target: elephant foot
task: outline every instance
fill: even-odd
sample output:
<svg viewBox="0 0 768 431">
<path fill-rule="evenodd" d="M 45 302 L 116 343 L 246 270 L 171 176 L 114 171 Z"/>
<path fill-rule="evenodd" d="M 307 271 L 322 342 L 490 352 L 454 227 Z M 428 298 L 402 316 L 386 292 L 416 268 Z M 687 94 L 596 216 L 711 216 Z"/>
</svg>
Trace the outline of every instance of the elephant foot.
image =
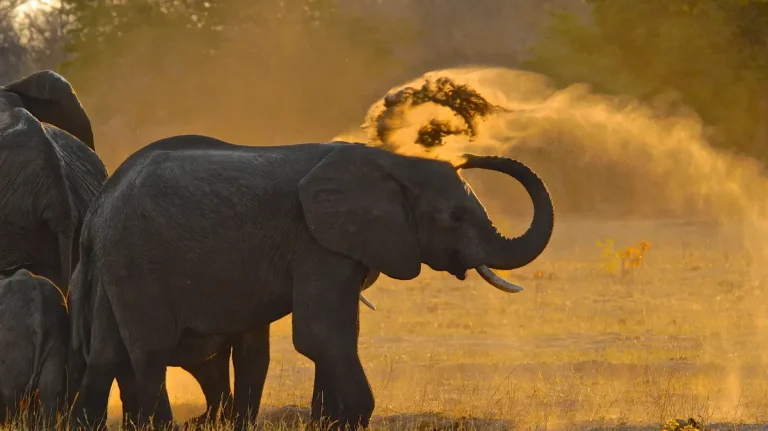
<svg viewBox="0 0 768 431">
<path fill-rule="evenodd" d="M 220 409 L 210 410 L 196 417 L 188 419 L 184 424 L 183 430 L 188 431 L 209 429 L 220 421 L 225 421 L 232 417 L 232 409 L 231 405 L 223 405 Z"/>
<path fill-rule="evenodd" d="M 159 431 L 161 430 L 164 431 L 182 431 L 182 427 L 181 427 L 176 423 L 172 423 L 174 424 L 169 424 L 162 427 L 156 427 L 155 429 Z"/>
<path fill-rule="evenodd" d="M 349 422 L 343 422 L 338 419 L 332 419 L 328 417 L 323 417 L 319 419 L 312 419 L 310 426 L 310 429 L 318 431 L 355 431 L 368 428 L 359 424 L 353 424 Z"/>
<path fill-rule="evenodd" d="M 184 423 L 183 428 L 184 431 L 190 431 L 201 430 L 205 429 L 210 425 L 212 425 L 215 421 L 206 413 L 202 414 L 202 415 L 189 419 Z"/>
</svg>

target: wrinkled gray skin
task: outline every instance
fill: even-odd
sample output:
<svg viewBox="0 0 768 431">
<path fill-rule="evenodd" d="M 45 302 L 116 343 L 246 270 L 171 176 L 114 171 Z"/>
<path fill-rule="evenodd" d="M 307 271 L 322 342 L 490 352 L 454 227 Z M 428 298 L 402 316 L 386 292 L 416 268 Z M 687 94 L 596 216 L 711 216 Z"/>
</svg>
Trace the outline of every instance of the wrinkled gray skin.
<svg viewBox="0 0 768 431">
<path fill-rule="evenodd" d="M 170 406 L 164 400 L 165 367 L 178 360 L 178 347 L 211 336 L 261 333 L 249 343 L 254 352 L 268 352 L 268 324 L 292 312 L 294 348 L 315 363 L 315 386 L 312 403 L 312 420 L 338 420 L 337 426 L 367 427 L 375 405 L 373 395 L 357 354 L 359 294 L 368 274 L 381 272 L 394 279 L 411 280 L 420 274 L 422 263 L 463 280 L 468 269 L 476 269 L 486 281 L 510 293 L 520 289 L 497 278 L 488 268 L 508 270 L 525 266 L 545 251 L 555 223 L 551 198 L 543 182 L 524 164 L 508 159 L 468 155 L 458 168 L 437 160 L 402 156 L 362 145 L 340 143 L 261 147 L 240 146 L 197 135 L 184 135 L 157 141 L 131 155 L 101 190 L 84 223 L 81 245 L 82 274 L 77 279 L 78 299 L 72 302 L 72 348 L 82 350 L 89 360 L 74 410 L 74 425 L 87 417 L 101 421 L 112 380 L 129 361 L 135 373 L 135 388 L 142 426 L 152 412 L 158 428 L 172 420 Z M 507 239 L 496 230 L 476 196 L 458 174 L 457 169 L 483 168 L 503 172 L 522 182 L 535 204 L 533 222 L 524 235 Z M 239 363 L 237 352 L 232 352 L 236 376 L 235 411 L 260 402 L 269 359 Z M 256 418 L 254 408 L 246 418 Z"/>
<path fill-rule="evenodd" d="M 69 83 L 55 72 L 44 70 L 4 86 L 0 86 L 0 269 L 7 273 L 16 268 L 25 268 L 54 282 L 65 292 L 72 272 L 78 261 L 79 231 L 90 203 L 107 178 L 106 168 L 94 151 L 93 137 L 90 121 Z"/>
<path fill-rule="evenodd" d="M 258 366 L 259 362 L 269 363 L 269 351 L 261 346 L 268 345 L 269 327 L 267 326 L 241 336 L 187 337 L 177 347 L 170 365 L 180 367 L 190 373 L 200 385 L 206 400 L 206 411 L 201 415 L 188 421 L 194 425 L 201 426 L 215 419 L 222 409 L 223 419 L 234 420 L 233 398 L 230 386 L 229 363 L 230 354 L 233 354 L 236 368 L 242 371 L 235 374 L 235 384 L 236 388 L 242 384 L 242 375 L 248 376 L 249 370 Z M 125 363 L 116 377 L 118 384 L 124 415 L 124 426 L 129 427 L 138 420 L 138 407 L 134 388 L 135 384 L 130 368 L 130 363 Z M 85 359 L 75 351 L 70 357 L 69 372 L 73 383 L 70 387 L 69 399 L 75 399 L 79 381 L 84 373 Z M 81 284 L 76 281 L 80 275 L 78 266 L 72 276 L 72 288 L 69 292 L 68 301 L 72 302 L 79 298 L 80 292 L 78 288 Z M 371 271 L 362 290 L 371 286 L 379 276 L 379 272 Z M 153 146 L 152 150 L 173 151 L 177 147 L 172 140 L 168 145 Z M 255 413 L 258 408 L 258 400 L 254 399 L 247 407 L 240 407 L 241 412 L 252 408 Z M 119 180 L 125 169 L 115 173 Z M 106 404 L 103 409 L 106 415 Z M 87 333 L 89 325 L 85 325 Z M 251 386 L 250 377 L 247 381 Z M 257 364 L 251 365 L 254 360 Z"/>
<path fill-rule="evenodd" d="M 61 291 L 48 279 L 36 276 L 23 269 L 6 278 L 0 278 L 0 424 L 16 416 L 20 402 L 37 392 L 38 410 L 49 425 L 56 423 L 56 411 L 65 411 L 66 364 L 69 335 L 68 330 L 68 316 Z M 35 409 L 28 412 L 34 418 Z"/>
<path fill-rule="evenodd" d="M 194 337 L 185 339 L 177 347 L 174 359 L 170 365 L 180 367 L 190 373 L 200 385 L 206 400 L 206 411 L 201 415 L 190 420 L 191 424 L 202 425 L 215 419 L 223 407 L 222 415 L 226 419 L 233 419 L 232 392 L 230 387 L 229 360 L 234 348 L 235 363 L 242 364 L 251 361 L 269 361 L 268 349 L 261 350 L 259 346 L 268 345 L 269 330 L 268 326 L 241 336 L 222 336 L 202 338 Z M 138 406 L 135 398 L 133 377 L 129 369 L 130 364 L 125 364 L 121 372 L 116 376 L 124 412 L 124 426 L 129 426 L 138 420 Z M 78 387 L 76 383 L 81 379 L 84 371 L 84 358 L 76 352 L 69 358 L 69 371 L 72 382 L 69 397 L 75 399 Z M 371 286 L 379 276 L 379 272 L 371 271 L 362 291 Z M 154 146 L 154 150 L 173 151 L 176 145 L 172 144 L 167 146 Z M 70 302 L 79 295 L 77 289 L 71 289 L 67 298 Z M 78 275 L 77 268 L 73 274 L 73 281 Z M 258 405 L 250 406 L 257 412 Z M 245 369 L 250 370 L 254 366 L 248 365 Z M 252 339 L 256 346 L 250 346 Z M 237 378 L 234 385 L 239 386 Z M 74 288 L 78 283 L 72 283 Z"/>
</svg>

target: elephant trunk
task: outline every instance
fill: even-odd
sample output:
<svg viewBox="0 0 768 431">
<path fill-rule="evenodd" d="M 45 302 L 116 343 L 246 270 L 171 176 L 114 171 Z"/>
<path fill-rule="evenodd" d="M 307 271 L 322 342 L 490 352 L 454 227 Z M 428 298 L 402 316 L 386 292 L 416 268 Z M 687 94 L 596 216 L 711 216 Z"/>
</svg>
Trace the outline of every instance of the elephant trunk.
<svg viewBox="0 0 768 431">
<path fill-rule="evenodd" d="M 534 212 L 532 223 L 523 235 L 513 238 L 507 238 L 497 231 L 491 237 L 489 245 L 491 252 L 485 265 L 478 266 L 476 270 L 484 279 L 495 287 L 508 292 L 520 292 L 522 288 L 507 282 L 500 278 L 489 269 L 511 270 L 525 266 L 538 257 L 546 248 L 550 240 L 554 226 L 554 208 L 551 197 L 544 182 L 527 166 L 521 162 L 512 159 L 500 157 L 486 157 L 466 154 L 464 163 L 457 167 L 461 169 L 483 169 L 497 171 L 508 175 L 516 179 L 523 185 L 533 202 Z"/>
</svg>

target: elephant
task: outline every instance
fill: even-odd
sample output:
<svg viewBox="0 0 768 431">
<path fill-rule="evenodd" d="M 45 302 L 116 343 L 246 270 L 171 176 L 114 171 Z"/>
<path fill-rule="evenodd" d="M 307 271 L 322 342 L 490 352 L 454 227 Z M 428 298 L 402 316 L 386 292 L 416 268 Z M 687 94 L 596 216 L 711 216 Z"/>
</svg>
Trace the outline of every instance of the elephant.
<svg viewBox="0 0 768 431">
<path fill-rule="evenodd" d="M 73 429 L 105 407 L 112 378 L 129 362 L 134 374 L 136 399 L 140 408 L 139 425 L 149 425 L 148 417 L 154 413 L 153 425 L 160 428 L 173 420 L 170 406 L 163 401 L 166 368 L 174 359 L 175 348 L 190 339 L 250 333 L 292 313 L 293 344 L 297 351 L 316 364 L 311 416 L 314 422 L 330 421 L 338 427 L 367 427 L 376 403 L 358 355 L 359 295 L 371 273 L 382 273 L 398 281 L 417 278 L 424 265 L 463 280 L 472 268 L 489 284 L 509 294 L 523 290 L 492 272 L 524 267 L 545 251 L 554 229 L 554 206 L 546 185 L 527 165 L 513 159 L 466 154 L 457 165 L 440 160 L 402 155 L 361 144 L 341 141 L 274 146 L 245 146 L 200 135 L 179 135 L 155 141 L 129 156 L 101 189 L 84 222 L 80 247 L 81 277 L 75 282 L 79 293 L 71 308 L 71 349 L 81 349 L 88 359 L 73 412 Z M 518 180 L 526 189 L 534 206 L 534 218 L 524 235 L 508 239 L 496 229 L 478 198 L 458 173 L 464 169 L 485 169 L 504 173 Z M 235 360 L 235 407 L 241 426 L 256 417 L 257 409 L 242 410 L 260 401 L 269 360 L 246 363 L 238 391 L 239 368 Z M 268 352 L 268 337 L 250 346 Z"/>
<path fill-rule="evenodd" d="M 6 272 L 22 267 L 49 279 L 66 292 L 71 274 L 79 259 L 79 231 L 91 201 L 108 177 L 106 168 L 95 152 L 90 120 L 68 81 L 54 71 L 42 70 L 0 88 L 0 191 L 0 268 Z"/>
<path fill-rule="evenodd" d="M 214 420 L 218 415 L 221 407 L 224 419 L 233 420 L 232 392 L 230 387 L 229 360 L 231 353 L 237 369 L 243 369 L 243 364 L 248 364 L 245 369 L 257 367 L 259 361 L 269 361 L 268 350 L 269 327 L 265 326 L 246 334 L 234 336 L 188 337 L 181 341 L 174 352 L 174 358 L 168 365 L 180 367 L 191 374 L 200 385 L 206 401 L 206 411 L 201 415 L 190 420 L 192 424 L 201 426 Z M 134 396 L 134 384 L 130 371 L 130 364 L 125 364 L 117 378 L 124 414 L 124 426 L 130 426 L 138 420 L 137 401 Z M 79 352 L 73 352 L 69 367 L 73 382 L 78 382 L 84 371 L 84 358 Z M 359 296 L 361 302 L 373 310 L 377 309 L 362 293 L 378 279 L 379 273 L 371 270 Z M 79 264 L 72 277 L 73 282 L 68 297 L 69 305 L 78 300 L 80 282 L 78 284 L 80 268 Z M 176 141 L 167 141 L 165 145 L 157 145 L 145 151 L 173 151 L 177 149 Z M 70 398 L 74 399 L 77 388 L 75 383 L 71 388 Z M 120 178 L 121 170 L 115 173 L 116 180 Z M 259 407 L 250 402 L 249 407 L 256 409 Z M 106 404 L 101 410 L 106 416 Z M 238 386 L 237 371 L 234 385 Z"/>
<path fill-rule="evenodd" d="M 61 291 L 47 278 L 37 276 L 21 268 L 9 277 L 0 278 L 0 425 L 18 415 L 21 402 L 37 392 L 42 418 L 48 425 L 56 422 L 56 413 L 65 411 L 67 349 L 69 345 L 68 316 Z M 31 409 L 29 417 L 33 418 L 36 409 Z"/>
</svg>

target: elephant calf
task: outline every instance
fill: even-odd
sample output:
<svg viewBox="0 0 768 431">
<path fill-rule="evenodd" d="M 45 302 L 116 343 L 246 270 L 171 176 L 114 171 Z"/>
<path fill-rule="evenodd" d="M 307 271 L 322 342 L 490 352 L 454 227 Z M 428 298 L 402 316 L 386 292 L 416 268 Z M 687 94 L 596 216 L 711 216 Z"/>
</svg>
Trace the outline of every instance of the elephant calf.
<svg viewBox="0 0 768 431">
<path fill-rule="evenodd" d="M 9 277 L 0 279 L 0 424 L 16 416 L 22 401 L 36 393 L 44 420 L 55 421 L 57 409 L 64 406 L 66 384 L 66 357 L 68 345 L 68 318 L 62 295 L 58 288 L 48 279 L 34 275 L 22 268 Z"/>
</svg>

